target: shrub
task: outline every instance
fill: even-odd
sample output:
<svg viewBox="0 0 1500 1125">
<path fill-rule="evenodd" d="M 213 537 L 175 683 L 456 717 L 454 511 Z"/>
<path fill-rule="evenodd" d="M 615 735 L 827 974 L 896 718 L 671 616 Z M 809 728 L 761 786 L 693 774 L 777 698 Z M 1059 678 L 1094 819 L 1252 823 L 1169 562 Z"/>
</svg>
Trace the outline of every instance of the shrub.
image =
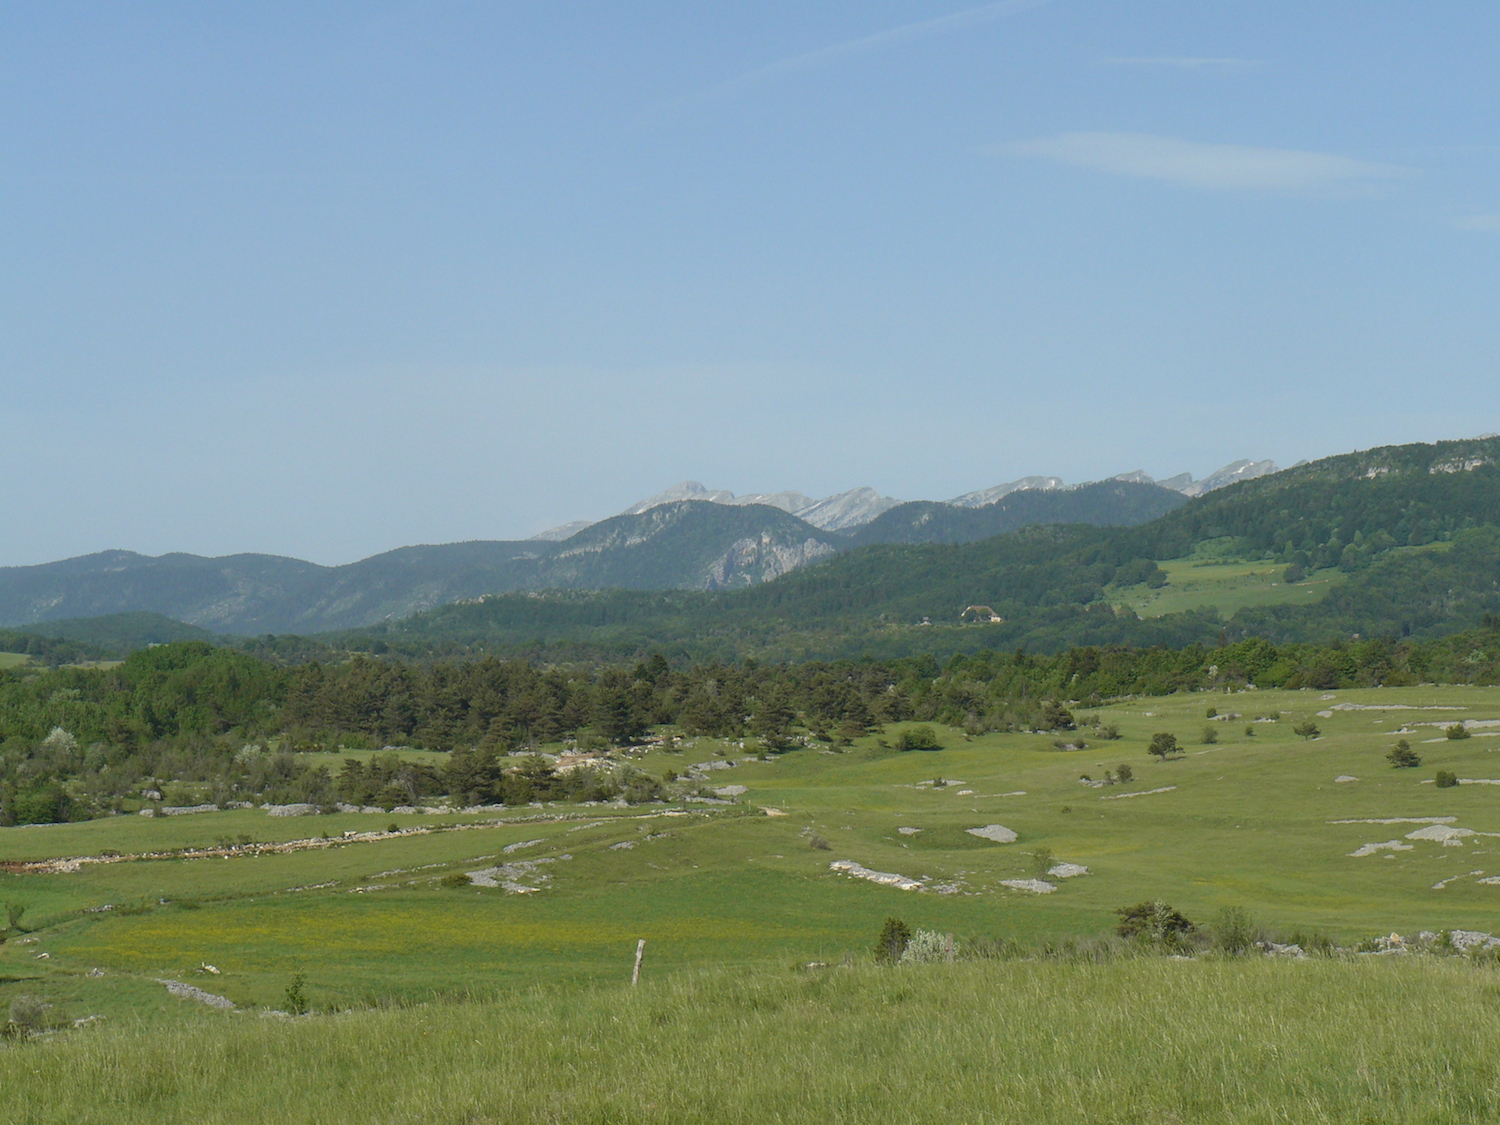
<svg viewBox="0 0 1500 1125">
<path fill-rule="evenodd" d="M 1453 740 L 1458 740 L 1470 738 L 1471 734 L 1462 721 L 1451 725 L 1445 728 L 1445 734 L 1448 739 Z"/>
<path fill-rule="evenodd" d="M 1437 788 L 1447 788 L 1459 786 L 1459 780 L 1455 774 L 1447 771 L 1440 770 L 1436 772 L 1435 780 Z"/>
<path fill-rule="evenodd" d="M 809 847 L 816 850 L 822 850 L 826 851 L 831 850 L 831 844 L 821 836 L 815 834 L 809 837 Z"/>
<path fill-rule="evenodd" d="M 1150 944 L 1173 947 L 1179 946 L 1186 935 L 1195 928 L 1182 914 L 1160 900 L 1142 902 L 1130 907 L 1119 908 L 1114 912 L 1122 918 L 1116 930 L 1120 937 L 1133 939 Z"/>
<path fill-rule="evenodd" d="M 1230 955 L 1242 955 L 1250 951 L 1254 938 L 1254 931 L 1244 910 L 1237 907 L 1224 907 L 1217 914 L 1211 926 L 1211 930 L 1214 948 L 1219 952 Z"/>
<path fill-rule="evenodd" d="M 1293 726 L 1294 733 L 1306 740 L 1310 740 L 1318 738 L 1321 732 L 1317 725 L 1310 720 L 1306 720 Z"/>
<path fill-rule="evenodd" d="M 1128 764 L 1122 764 L 1117 767 L 1116 775 L 1120 783 L 1127 784 L 1133 781 L 1133 768 Z"/>
<path fill-rule="evenodd" d="M 1217 717 L 1218 714 L 1217 707 L 1211 706 L 1206 709 L 1205 717 L 1211 720 Z"/>
<path fill-rule="evenodd" d="M 17 997 L 11 1002 L 7 1021 L 0 1030 L 5 1039 L 22 1040 L 45 1029 L 46 1023 L 45 1013 L 48 1006 L 38 998 L 24 995 Z"/>
<path fill-rule="evenodd" d="M 897 737 L 895 747 L 898 751 L 926 751 L 941 750 L 942 747 L 932 727 L 925 725 L 918 725 L 903 731 Z"/>
<path fill-rule="evenodd" d="M 1149 753 L 1163 760 L 1178 752 L 1179 748 L 1176 736 L 1168 732 L 1159 732 L 1154 734 L 1148 748 Z"/>
<path fill-rule="evenodd" d="M 1039 846 L 1031 854 L 1034 875 L 1038 879 L 1045 879 L 1048 873 L 1055 863 L 1054 854 L 1050 848 L 1045 846 Z"/>
<path fill-rule="evenodd" d="M 305 978 L 303 974 L 299 973 L 293 976 L 286 990 L 284 998 L 284 1008 L 290 1015 L 304 1015 L 309 1009 L 309 1004 L 304 990 Z"/>
<path fill-rule="evenodd" d="M 438 881 L 440 886 L 446 888 L 458 888 L 472 885 L 468 875 L 462 872 L 451 872 L 442 876 Z"/>
<path fill-rule="evenodd" d="M 1407 740 L 1401 738 L 1386 756 L 1394 768 L 1415 768 L 1421 766 L 1421 758 L 1416 752 L 1412 750 Z"/>
<path fill-rule="evenodd" d="M 1202 743 L 1206 745 L 1211 745 L 1217 743 L 1218 739 L 1218 731 L 1213 725 L 1206 725 L 1203 730 L 1202 737 Z"/>
<path fill-rule="evenodd" d="M 1306 576 L 1304 568 L 1294 563 L 1286 568 L 1283 573 L 1282 578 L 1283 582 L 1288 585 L 1294 585 L 1304 580 Z"/>
<path fill-rule="evenodd" d="M 934 931 L 918 930 L 911 936 L 899 959 L 900 964 L 926 964 L 944 962 L 947 957 L 947 936 Z"/>
<path fill-rule="evenodd" d="M 874 948 L 876 960 L 882 963 L 895 963 L 899 962 L 912 938 L 912 931 L 903 920 L 889 916 L 885 921 Z"/>
<path fill-rule="evenodd" d="M 1117 725 L 1111 724 L 1102 726 L 1098 730 L 1098 738 L 1108 741 L 1117 740 L 1121 737 Z"/>
<path fill-rule="evenodd" d="M 1075 729 L 1076 725 L 1073 715 L 1061 704 L 1053 700 L 1049 700 L 1042 703 L 1039 724 L 1041 729 L 1054 731 Z"/>
<path fill-rule="evenodd" d="M 1248 737 L 1254 737 L 1255 733 L 1253 725 L 1247 725 L 1244 730 L 1245 735 Z"/>
</svg>

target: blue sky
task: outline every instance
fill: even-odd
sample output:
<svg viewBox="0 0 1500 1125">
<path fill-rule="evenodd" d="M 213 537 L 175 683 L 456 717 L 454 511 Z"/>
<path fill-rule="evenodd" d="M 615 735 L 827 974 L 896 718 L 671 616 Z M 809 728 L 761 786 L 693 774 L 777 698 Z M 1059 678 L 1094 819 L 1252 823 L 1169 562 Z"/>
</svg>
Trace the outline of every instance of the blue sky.
<svg viewBox="0 0 1500 1125">
<path fill-rule="evenodd" d="M 256 550 L 340 563 L 406 543 L 522 537 L 568 519 L 601 517 L 685 477 L 739 492 L 796 488 L 815 496 L 867 484 L 900 498 L 941 498 L 1034 472 L 1086 480 L 1129 470 L 1202 475 L 1239 456 L 1294 461 L 1355 448 L 1500 430 L 1500 67 L 1500 6 L 1465 3 L 1243 2 L 759 3 L 11 4 L 0 7 L 0 502 L 0 565 L 27 564 L 111 547 L 213 554 Z"/>
</svg>

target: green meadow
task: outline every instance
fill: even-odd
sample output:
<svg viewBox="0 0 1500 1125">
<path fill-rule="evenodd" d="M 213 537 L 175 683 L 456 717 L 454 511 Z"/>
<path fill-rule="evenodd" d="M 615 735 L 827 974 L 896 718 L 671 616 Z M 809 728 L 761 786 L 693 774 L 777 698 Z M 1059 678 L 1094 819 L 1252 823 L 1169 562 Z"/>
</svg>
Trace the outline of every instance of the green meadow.
<svg viewBox="0 0 1500 1125">
<path fill-rule="evenodd" d="M 1179 559 L 1158 563 L 1167 576 L 1167 585 L 1154 590 L 1140 584 L 1120 590 L 1113 599 L 1115 605 L 1127 607 L 1142 617 L 1153 618 L 1205 608 L 1213 609 L 1226 619 L 1241 609 L 1278 605 L 1311 605 L 1320 601 L 1348 576 L 1335 567 L 1316 571 L 1292 586 L 1282 581 L 1287 566 L 1268 562 L 1222 561 Z"/>
<path fill-rule="evenodd" d="M 137 1013 L 142 994 L 170 1017 L 183 1005 L 160 994 L 157 978 L 191 981 L 246 1007 L 276 1007 L 292 974 L 304 974 L 314 1004 L 335 1007 L 544 985 L 618 981 L 628 973 L 637 938 L 647 939 L 647 973 L 656 977 L 709 966 L 776 967 L 864 954 L 888 914 L 938 932 L 1028 942 L 1109 932 L 1119 906 L 1161 898 L 1198 923 L 1233 905 L 1270 931 L 1353 943 L 1376 934 L 1450 928 L 1500 930 L 1500 860 L 1500 788 L 1472 782 L 1500 779 L 1500 688 L 1427 688 L 1198 694 L 1127 701 L 1098 709 L 1099 725 L 1080 728 L 1084 749 L 1059 749 L 1054 734 L 966 735 L 940 727 L 941 750 L 895 752 L 896 726 L 847 747 L 796 750 L 773 760 L 749 759 L 738 746 L 701 740 L 679 752 L 653 751 L 639 763 L 662 776 L 707 760 L 714 785 L 745 787 L 732 804 L 524 808 L 470 815 L 346 814 L 277 819 L 256 808 L 168 818 L 125 816 L 76 824 L 0 829 L 0 900 L 25 906 L 24 933 L 0 946 L 0 1004 L 19 993 L 47 995 L 70 1017 Z M 445 883 L 442 877 L 524 860 L 535 891 Z M 1004 885 L 1033 877 L 1039 851 L 1089 870 L 1040 895 Z M 1423 823 L 1335 823 L 1435 817 L 1472 832 L 1452 842 L 1404 838 Z M 923 882 L 923 890 L 899 890 L 829 869 L 839 859 Z M 1422 767 L 1394 770 L 1384 758 L 1405 722 Z M 21 871 L 18 864 L 61 857 L 106 857 L 63 871 Z M 1156 732 L 1174 732 L 1184 753 L 1161 762 L 1146 749 Z M 966 830 L 999 824 L 1017 833 L 1015 843 L 993 843 Z M 1497 723 L 1454 741 L 1442 729 L 1457 720 Z M 1439 790 L 1432 780 L 1443 769 L 1471 782 Z M 1129 784 L 1096 785 L 1124 765 L 1134 774 Z M 1293 725 L 1311 719 L 1321 736 L 1299 738 Z M 1351 857 L 1365 844 L 1398 845 Z"/>
</svg>

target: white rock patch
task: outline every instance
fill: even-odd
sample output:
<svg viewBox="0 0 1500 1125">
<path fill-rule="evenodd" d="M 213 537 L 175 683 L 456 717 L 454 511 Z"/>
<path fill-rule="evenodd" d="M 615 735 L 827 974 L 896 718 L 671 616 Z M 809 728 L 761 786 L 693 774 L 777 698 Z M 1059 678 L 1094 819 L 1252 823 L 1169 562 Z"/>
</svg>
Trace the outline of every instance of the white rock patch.
<svg viewBox="0 0 1500 1125">
<path fill-rule="evenodd" d="M 1038 879 L 1015 879 L 1011 880 L 1002 880 L 1000 885 L 1015 890 L 1038 894 L 1048 894 L 1053 892 L 1057 889 L 1055 885 Z"/>
<path fill-rule="evenodd" d="M 1408 844 L 1403 844 L 1399 839 L 1376 843 L 1366 843 L 1348 855 L 1352 857 L 1363 857 L 1375 854 L 1381 850 L 1396 851 L 1413 850 L 1415 846 Z"/>
<path fill-rule="evenodd" d="M 1405 838 L 1409 840 L 1419 840 L 1440 842 L 1446 846 L 1460 846 L 1461 838 L 1476 835 L 1472 829 L 1435 824 L 1407 833 Z"/>
<path fill-rule="evenodd" d="M 894 873 L 877 872 L 853 861 L 844 860 L 830 862 L 830 869 L 882 885 L 891 886 L 904 890 L 923 890 L 923 882 Z"/>
<path fill-rule="evenodd" d="M 1123 799 L 1147 795 L 1159 794 L 1175 790 L 1177 786 L 1166 786 L 1150 790 L 1101 797 L 1100 800 L 1112 800 Z"/>
<path fill-rule="evenodd" d="M 1063 879 L 1071 878 L 1090 874 L 1089 868 L 1085 866 L 1071 863 L 1060 863 L 1050 868 L 1047 873 L 1050 878 Z"/>
<path fill-rule="evenodd" d="M 1356 782 L 1360 780 L 1358 777 L 1350 775 L 1340 775 L 1334 779 L 1335 783 L 1345 783 Z"/>
<path fill-rule="evenodd" d="M 913 836 L 923 831 L 923 829 L 914 827 L 904 826 L 900 826 L 897 830 L 900 835 L 907 836 Z"/>
<path fill-rule="evenodd" d="M 1017 833 L 1001 825 L 996 824 L 977 828 L 966 829 L 968 834 L 997 843 L 1006 844 L 1016 841 L 1018 837 Z"/>
</svg>

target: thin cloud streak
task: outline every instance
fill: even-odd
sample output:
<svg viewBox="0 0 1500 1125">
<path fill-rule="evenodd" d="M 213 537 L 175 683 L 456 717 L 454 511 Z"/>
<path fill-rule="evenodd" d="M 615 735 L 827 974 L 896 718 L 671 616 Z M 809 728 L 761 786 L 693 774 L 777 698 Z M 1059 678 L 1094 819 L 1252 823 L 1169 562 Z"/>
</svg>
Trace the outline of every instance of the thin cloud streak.
<svg viewBox="0 0 1500 1125">
<path fill-rule="evenodd" d="M 1074 132 L 1055 137 L 1004 144 L 992 150 L 1007 155 L 1047 159 L 1078 167 L 1156 180 L 1199 189 L 1301 192 L 1367 186 L 1373 182 L 1408 178 L 1414 174 L 1411 169 L 1316 152 L 1225 144 L 1207 144 L 1169 137 L 1131 133 Z"/>
<path fill-rule="evenodd" d="M 1121 66 L 1166 68 L 1190 70 L 1244 70 L 1266 65 L 1264 60 L 1233 58 L 1196 57 L 1123 57 L 1108 59 L 1109 64 Z"/>
<path fill-rule="evenodd" d="M 704 96 L 723 94 L 778 74 L 811 70 L 859 54 L 929 37 L 980 25 L 1048 5 L 1056 0 L 1002 0 L 941 17 L 900 26 L 870 35 L 790 57 L 753 69 L 708 90 Z"/>
</svg>

